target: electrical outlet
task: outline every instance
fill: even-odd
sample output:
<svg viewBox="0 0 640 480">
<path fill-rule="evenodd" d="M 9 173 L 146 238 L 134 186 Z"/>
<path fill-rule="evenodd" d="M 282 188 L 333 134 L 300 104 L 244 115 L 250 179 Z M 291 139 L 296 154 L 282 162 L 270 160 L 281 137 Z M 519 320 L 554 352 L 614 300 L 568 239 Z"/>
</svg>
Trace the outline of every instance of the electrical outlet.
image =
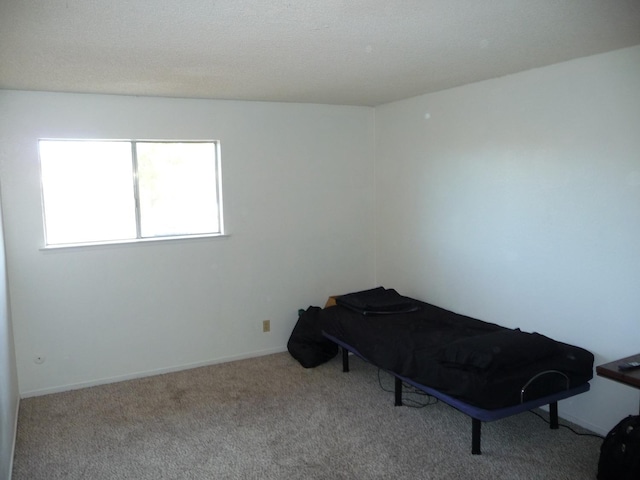
<svg viewBox="0 0 640 480">
<path fill-rule="evenodd" d="M 263 332 L 270 332 L 270 320 L 263 320 Z"/>
</svg>

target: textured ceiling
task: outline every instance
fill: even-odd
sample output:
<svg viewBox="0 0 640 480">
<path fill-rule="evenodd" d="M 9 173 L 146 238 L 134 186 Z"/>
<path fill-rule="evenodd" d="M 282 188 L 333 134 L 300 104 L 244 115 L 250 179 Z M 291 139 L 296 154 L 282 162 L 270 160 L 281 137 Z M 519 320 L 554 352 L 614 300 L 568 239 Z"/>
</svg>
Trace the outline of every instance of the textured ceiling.
<svg viewBox="0 0 640 480">
<path fill-rule="evenodd" d="M 9 89 L 320 103 L 371 106 L 576 58 L 640 44 L 640 0 L 275 0 L 269 1 L 239 0 L 0 0 L 0 88 Z"/>
</svg>

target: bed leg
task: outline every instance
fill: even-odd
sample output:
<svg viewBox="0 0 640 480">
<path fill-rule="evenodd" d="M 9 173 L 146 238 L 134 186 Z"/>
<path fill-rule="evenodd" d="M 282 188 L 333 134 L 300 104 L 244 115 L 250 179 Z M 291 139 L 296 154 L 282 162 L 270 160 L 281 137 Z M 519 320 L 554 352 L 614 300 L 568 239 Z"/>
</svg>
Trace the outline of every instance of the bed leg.
<svg viewBox="0 0 640 480">
<path fill-rule="evenodd" d="M 549 404 L 550 424 L 550 428 L 553 429 L 558 429 L 559 427 L 558 414 L 558 405 L 557 401 Z"/>
<path fill-rule="evenodd" d="M 342 348 L 342 356 L 343 368 L 343 372 L 349 372 L 349 354 L 348 350 L 343 347 Z"/>
<path fill-rule="evenodd" d="M 472 417 L 472 455 L 481 455 L 481 426 L 482 422 L 478 419 Z"/>
<path fill-rule="evenodd" d="M 395 406 L 402 406 L 402 381 L 397 377 L 395 377 Z"/>
</svg>

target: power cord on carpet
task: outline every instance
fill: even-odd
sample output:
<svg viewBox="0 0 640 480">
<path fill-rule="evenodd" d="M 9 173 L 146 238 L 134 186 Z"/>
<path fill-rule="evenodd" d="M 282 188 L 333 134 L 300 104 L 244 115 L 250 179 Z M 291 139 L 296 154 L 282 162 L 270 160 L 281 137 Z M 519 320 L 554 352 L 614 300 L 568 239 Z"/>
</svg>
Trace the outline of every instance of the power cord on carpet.
<svg viewBox="0 0 640 480">
<path fill-rule="evenodd" d="M 569 430 L 573 433 L 578 436 L 586 436 L 598 438 L 602 440 L 606 437 L 598 434 L 583 432 L 579 432 L 575 430 L 570 426 L 559 423 L 559 426 L 565 428 Z M 544 421 L 545 423 L 550 424 L 550 421 L 542 415 L 537 412 L 533 410 L 529 410 L 529 412 L 535 415 Z"/>
<path fill-rule="evenodd" d="M 422 408 L 436 404 L 440 401 L 438 399 L 403 382 L 402 387 L 403 398 L 402 405 L 411 408 Z M 382 382 L 381 373 L 382 369 L 378 369 L 378 382 L 381 389 L 386 392 L 395 393 L 395 390 L 384 386 Z M 415 395 L 421 397 L 426 398 L 426 401 L 419 401 L 415 399 L 406 397 L 406 395 Z"/>
</svg>

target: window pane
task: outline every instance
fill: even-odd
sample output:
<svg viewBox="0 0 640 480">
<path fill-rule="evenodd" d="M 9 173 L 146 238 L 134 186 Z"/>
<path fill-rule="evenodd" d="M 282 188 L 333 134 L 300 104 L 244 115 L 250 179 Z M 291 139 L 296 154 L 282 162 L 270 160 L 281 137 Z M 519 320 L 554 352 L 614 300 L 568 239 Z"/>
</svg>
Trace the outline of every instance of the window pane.
<svg viewBox="0 0 640 480">
<path fill-rule="evenodd" d="M 40 141 L 41 172 L 47 244 L 78 243 L 136 238 L 135 205 L 133 190 L 131 154 L 131 143 L 125 142 L 70 141 Z"/>
<path fill-rule="evenodd" d="M 220 233 L 220 225 L 218 213 L 218 183 L 216 177 L 216 147 L 214 143 L 182 143 L 136 142 L 138 168 L 141 230 L 141 237 L 214 233 Z"/>
</svg>

